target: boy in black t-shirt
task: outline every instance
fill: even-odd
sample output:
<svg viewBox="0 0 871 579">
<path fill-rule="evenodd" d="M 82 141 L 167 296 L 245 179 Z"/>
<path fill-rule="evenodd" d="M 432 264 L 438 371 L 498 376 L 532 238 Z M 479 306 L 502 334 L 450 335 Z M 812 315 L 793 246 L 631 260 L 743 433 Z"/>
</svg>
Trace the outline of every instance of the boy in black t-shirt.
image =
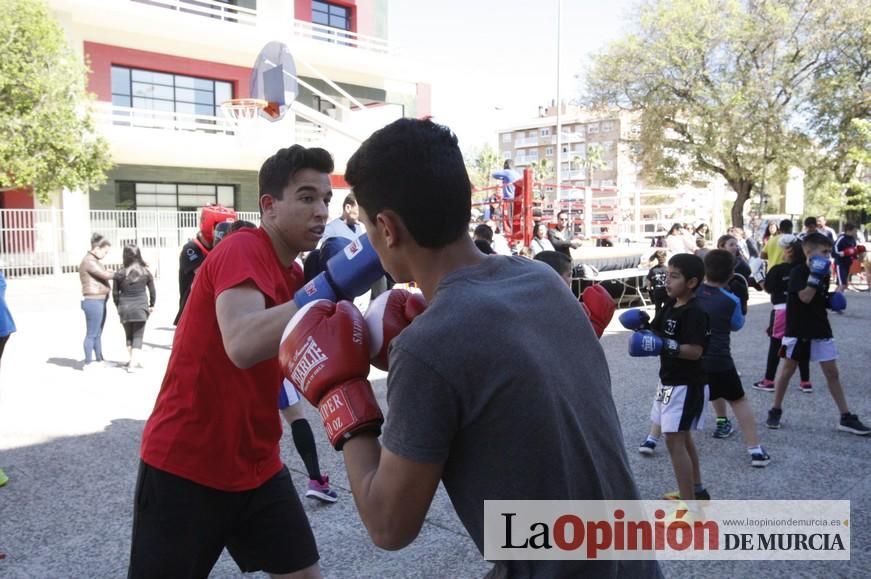
<svg viewBox="0 0 871 579">
<path fill-rule="evenodd" d="M 655 307 L 655 313 L 658 314 L 668 297 L 666 290 L 666 280 L 668 276 L 668 269 L 666 265 L 667 252 L 664 250 L 657 250 L 652 257 L 656 259 L 657 263 L 654 267 L 650 268 L 646 278 L 646 286 L 652 301 Z"/>
<path fill-rule="evenodd" d="M 702 429 L 704 407 L 708 400 L 708 388 L 702 358 L 710 334 L 707 314 L 697 305 L 694 292 L 704 278 L 705 270 L 703 261 L 695 255 L 679 254 L 670 259 L 666 287 L 670 299 L 646 329 L 645 315 L 638 310 L 632 310 L 620 317 L 626 327 L 636 330 L 629 340 L 629 352 L 631 356 L 661 356 L 660 381 L 651 412 L 651 422 L 664 432 L 681 499 L 687 501 L 694 499 L 706 500 L 710 498 L 701 481 L 698 456 L 690 431 Z"/>
<path fill-rule="evenodd" d="M 786 312 L 786 328 L 781 353 L 784 358 L 784 365 L 776 380 L 774 403 L 768 414 L 767 427 L 778 430 L 781 426 L 782 404 L 786 389 L 799 361 L 804 359 L 819 362 L 830 392 L 841 414 L 838 430 L 860 435 L 871 435 L 871 429 L 864 425 L 855 414 L 850 413 L 838 374 L 837 351 L 826 311 L 827 306 L 835 306 L 834 301 L 830 302 L 831 297 L 842 294 L 827 295 L 830 278 L 829 261 L 833 243 L 827 236 L 819 233 L 810 233 L 803 239 L 802 246 L 808 263 L 798 265 L 790 272 Z"/>
</svg>

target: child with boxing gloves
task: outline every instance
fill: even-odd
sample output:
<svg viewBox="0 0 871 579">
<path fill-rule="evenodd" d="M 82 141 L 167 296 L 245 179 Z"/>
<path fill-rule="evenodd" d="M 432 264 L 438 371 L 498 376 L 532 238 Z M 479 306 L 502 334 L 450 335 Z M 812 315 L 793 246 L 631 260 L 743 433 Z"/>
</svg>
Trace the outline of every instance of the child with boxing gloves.
<svg viewBox="0 0 871 579">
<path fill-rule="evenodd" d="M 850 271 L 853 262 L 865 253 L 866 249 L 864 245 L 859 245 L 857 241 L 857 225 L 847 222 L 844 227 L 844 232 L 839 236 L 835 242 L 833 254 L 838 276 L 838 284 L 837 291 L 841 292 L 846 291 L 849 283 Z"/>
<path fill-rule="evenodd" d="M 600 339 L 610 322 L 616 309 L 616 304 L 606 289 L 599 284 L 593 284 L 583 291 L 581 297 L 582 306 L 592 325 L 596 334 Z M 548 264 L 559 274 L 571 291 L 572 284 L 572 260 L 564 254 L 556 251 L 541 251 L 532 259 Z"/>
<path fill-rule="evenodd" d="M 837 365 L 838 355 L 826 310 L 841 311 L 846 308 L 846 300 L 841 292 L 828 293 L 830 278 L 830 257 L 833 245 L 828 237 L 820 233 L 809 233 L 802 241 L 802 248 L 807 260 L 805 264 L 800 264 L 792 269 L 787 290 L 786 327 L 782 343 L 783 366 L 776 380 L 774 402 L 768 413 L 767 426 L 772 429 L 781 429 L 783 401 L 789 381 L 794 373 L 799 361 L 818 362 L 826 380 L 830 393 L 841 415 L 837 430 L 864 436 L 871 434 L 871 428 L 863 424 L 857 416 L 850 412 L 839 376 Z"/>
<path fill-rule="evenodd" d="M 651 411 L 651 423 L 665 434 L 666 443 L 679 489 L 677 497 L 668 493 L 665 498 L 679 498 L 684 501 L 711 499 L 702 482 L 698 456 L 692 437 L 692 430 L 701 430 L 703 423 L 703 413 L 708 400 L 708 387 L 702 358 L 710 336 L 708 316 L 696 301 L 695 292 L 705 277 L 705 265 L 698 256 L 687 254 L 676 254 L 669 261 L 666 288 L 670 299 L 651 323 L 643 310 L 629 310 L 620 316 L 620 321 L 625 327 L 634 331 L 629 340 L 629 356 L 660 356 L 660 380 Z M 657 441 L 654 430 L 641 446 L 651 450 L 645 454 L 651 453 Z"/>
</svg>

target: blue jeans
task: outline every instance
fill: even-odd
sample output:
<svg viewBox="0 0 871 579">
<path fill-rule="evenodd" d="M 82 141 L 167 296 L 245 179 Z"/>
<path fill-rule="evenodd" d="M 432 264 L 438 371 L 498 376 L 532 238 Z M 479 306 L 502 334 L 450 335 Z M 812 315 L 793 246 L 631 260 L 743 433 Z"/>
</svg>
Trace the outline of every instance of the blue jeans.
<svg viewBox="0 0 871 579">
<path fill-rule="evenodd" d="M 91 363 L 94 360 L 99 361 L 103 360 L 101 337 L 105 321 L 107 305 L 107 299 L 82 299 L 81 306 L 85 314 L 86 326 L 86 335 L 83 343 L 85 359 L 85 364 Z"/>
</svg>

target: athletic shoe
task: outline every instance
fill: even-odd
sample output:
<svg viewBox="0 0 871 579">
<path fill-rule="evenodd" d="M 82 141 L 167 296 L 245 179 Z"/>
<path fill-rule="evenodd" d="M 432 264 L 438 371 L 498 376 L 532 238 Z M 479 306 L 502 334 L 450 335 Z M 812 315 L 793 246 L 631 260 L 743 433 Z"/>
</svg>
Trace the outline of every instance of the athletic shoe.
<svg viewBox="0 0 871 579">
<path fill-rule="evenodd" d="M 813 391 L 813 386 L 811 382 L 809 381 L 804 381 L 800 382 L 799 387 L 800 391 L 804 393 L 812 393 Z"/>
<path fill-rule="evenodd" d="M 4 486 L 9 480 L 8 476 L 6 475 L 2 469 L 0 469 L 0 487 Z"/>
<path fill-rule="evenodd" d="M 751 466 L 756 467 L 766 467 L 770 461 L 770 457 L 760 445 L 762 452 L 754 452 L 751 456 Z"/>
<path fill-rule="evenodd" d="M 866 436 L 871 434 L 871 428 L 863 424 L 855 414 L 846 413 L 842 415 L 838 429 L 838 430 L 862 436 Z"/>
<path fill-rule="evenodd" d="M 637 451 L 641 454 L 649 456 L 653 455 L 656 447 L 656 443 L 649 440 L 645 439 L 639 447 Z"/>
<path fill-rule="evenodd" d="M 711 501 L 711 498 L 706 488 L 701 491 L 695 492 L 694 495 L 695 500 Z M 663 500 L 673 500 L 677 501 L 681 500 L 679 491 L 673 491 L 663 495 Z"/>
<path fill-rule="evenodd" d="M 333 503 L 337 501 L 337 493 L 330 488 L 329 483 L 329 477 L 323 474 L 320 481 L 313 479 L 309 480 L 309 487 L 305 496 L 308 497 L 315 498 L 323 502 Z"/>
<path fill-rule="evenodd" d="M 752 387 L 755 389 L 767 392 L 774 392 L 775 390 L 774 382 L 770 380 L 764 379 L 754 383 Z"/>
<path fill-rule="evenodd" d="M 766 426 L 770 429 L 780 429 L 781 425 L 782 409 L 776 408 L 771 408 L 768 412 L 768 417 L 766 422 Z"/>
<path fill-rule="evenodd" d="M 715 438 L 724 439 L 729 437 L 735 432 L 732 423 L 727 419 L 723 421 L 718 420 L 716 424 L 716 428 L 712 436 Z"/>
</svg>

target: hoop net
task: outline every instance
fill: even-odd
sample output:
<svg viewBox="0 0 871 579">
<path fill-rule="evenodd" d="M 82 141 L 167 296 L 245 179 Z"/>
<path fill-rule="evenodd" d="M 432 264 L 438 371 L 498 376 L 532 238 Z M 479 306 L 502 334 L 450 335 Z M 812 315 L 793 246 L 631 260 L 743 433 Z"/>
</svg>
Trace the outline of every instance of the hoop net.
<svg viewBox="0 0 871 579">
<path fill-rule="evenodd" d="M 238 126 L 242 123 L 252 122 L 257 118 L 259 111 L 267 108 L 268 104 L 267 100 L 247 98 L 233 99 L 225 101 L 220 105 L 223 113 L 232 124 Z"/>
</svg>

